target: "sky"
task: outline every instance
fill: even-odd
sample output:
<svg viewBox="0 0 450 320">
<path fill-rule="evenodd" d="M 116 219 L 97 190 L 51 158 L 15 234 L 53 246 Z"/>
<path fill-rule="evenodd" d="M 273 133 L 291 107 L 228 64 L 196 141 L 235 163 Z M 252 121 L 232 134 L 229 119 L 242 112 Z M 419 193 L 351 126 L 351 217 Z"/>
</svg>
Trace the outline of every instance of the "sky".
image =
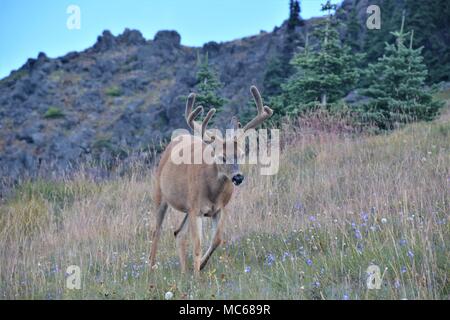
<svg viewBox="0 0 450 320">
<path fill-rule="evenodd" d="M 0 79 L 9 75 L 11 71 L 20 68 L 28 58 L 36 58 L 39 52 L 44 52 L 51 58 L 59 57 L 71 51 L 80 51 L 92 46 L 103 30 L 109 30 L 115 35 L 122 33 L 125 28 L 140 30 L 146 39 L 152 39 L 158 30 L 175 30 L 180 32 L 182 45 L 200 46 L 209 41 L 222 42 L 256 34 L 262 30 L 271 31 L 289 16 L 289 0 L 69 0 L 0 0 Z M 326 0 L 301 0 L 303 19 L 322 15 L 319 5 Z M 80 10 L 80 29 L 69 29 L 66 24 L 70 16 L 67 10 L 70 5 L 77 5 Z M 334 0 L 337 4 L 340 0 Z"/>
</svg>

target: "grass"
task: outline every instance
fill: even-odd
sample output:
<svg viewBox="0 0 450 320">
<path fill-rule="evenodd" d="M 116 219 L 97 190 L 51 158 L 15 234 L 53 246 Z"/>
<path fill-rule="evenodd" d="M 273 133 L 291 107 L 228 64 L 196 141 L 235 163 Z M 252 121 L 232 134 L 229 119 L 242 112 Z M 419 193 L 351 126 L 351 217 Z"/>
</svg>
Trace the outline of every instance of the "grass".
<svg viewBox="0 0 450 320">
<path fill-rule="evenodd" d="M 94 151 L 94 154 L 98 155 L 102 150 L 108 150 L 113 157 L 116 158 L 116 157 L 121 158 L 126 158 L 128 154 L 127 152 L 128 151 L 123 148 L 112 143 L 110 137 L 106 135 L 107 136 L 99 136 L 94 142 L 92 147 Z"/>
<path fill-rule="evenodd" d="M 122 91 L 119 87 L 115 86 L 111 86 L 113 87 L 110 87 L 105 90 L 105 94 L 108 96 L 113 97 L 118 97 L 122 95 Z"/>
<path fill-rule="evenodd" d="M 23 78 L 28 75 L 28 72 L 24 70 L 18 70 L 14 71 L 8 76 L 2 79 L 0 79 L 0 83 L 7 81 L 17 81 Z"/>
<path fill-rule="evenodd" d="M 446 89 L 448 90 L 442 90 L 435 94 L 435 96 L 437 99 L 446 100 L 450 100 L 450 89 Z"/>
<path fill-rule="evenodd" d="M 169 211 L 160 246 L 157 269 L 151 272 L 148 265 L 151 231 L 153 227 L 154 211 L 151 201 L 152 171 L 141 167 L 130 174 L 103 182 L 95 182 L 82 172 L 71 178 L 61 178 L 55 181 L 27 182 L 17 188 L 16 195 L 0 207 L 0 299 L 163 299 L 166 292 L 171 291 L 177 299 L 449 299 L 450 241 L 450 120 L 409 125 L 400 130 L 385 135 L 348 137 L 326 132 L 307 133 L 300 131 L 288 139 L 281 156 L 279 173 L 274 176 L 260 176 L 256 167 L 245 167 L 246 182 L 237 189 L 229 206 L 224 245 L 215 253 L 199 279 L 180 274 L 173 233 L 183 214 Z M 71 265 L 81 266 L 82 290 L 66 290 L 66 268 Z M 367 290 L 367 268 L 371 265 L 378 265 L 383 275 L 380 290 Z"/>
<path fill-rule="evenodd" d="M 59 108 L 55 107 L 49 107 L 44 116 L 45 119 L 57 119 L 65 117 L 65 115 L 63 111 Z"/>
</svg>

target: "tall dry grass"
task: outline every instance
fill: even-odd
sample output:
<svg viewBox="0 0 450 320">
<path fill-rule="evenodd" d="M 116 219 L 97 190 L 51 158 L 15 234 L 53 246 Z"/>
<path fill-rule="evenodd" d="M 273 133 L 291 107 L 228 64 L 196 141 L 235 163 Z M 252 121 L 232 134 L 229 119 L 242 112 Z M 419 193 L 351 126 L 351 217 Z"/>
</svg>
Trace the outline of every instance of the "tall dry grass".
<svg viewBox="0 0 450 320">
<path fill-rule="evenodd" d="M 64 299 L 81 298 L 162 299 L 166 291 L 172 291 L 178 299 L 250 298 L 255 299 L 448 299 L 450 294 L 449 282 L 450 142 L 450 121 L 438 121 L 433 123 L 411 125 L 390 134 L 370 136 L 337 133 L 332 130 L 304 130 L 289 125 L 284 131 L 285 137 L 279 172 L 276 176 L 260 176 L 257 167 L 245 167 L 246 182 L 236 190 L 229 207 L 226 228 L 226 244 L 217 251 L 200 279 L 180 274 L 172 231 L 183 215 L 172 211 L 168 215 L 158 257 L 158 268 L 151 273 L 147 263 L 154 216 L 151 198 L 152 168 L 138 167 L 127 175 L 103 182 L 95 182 L 82 171 L 70 178 L 25 183 L 17 188 L 15 196 L 0 207 L 0 297 L 4 299 Z M 82 269 L 82 290 L 66 289 L 66 267 L 77 264 Z M 368 290 L 366 270 L 371 265 L 378 265 L 382 273 L 382 284 L 379 290 Z"/>
</svg>

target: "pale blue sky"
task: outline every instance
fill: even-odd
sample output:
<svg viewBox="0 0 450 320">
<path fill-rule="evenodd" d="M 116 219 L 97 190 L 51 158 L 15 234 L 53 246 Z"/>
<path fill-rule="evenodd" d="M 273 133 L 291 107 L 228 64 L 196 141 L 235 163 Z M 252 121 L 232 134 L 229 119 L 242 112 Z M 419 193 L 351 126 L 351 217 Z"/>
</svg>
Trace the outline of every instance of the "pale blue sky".
<svg viewBox="0 0 450 320">
<path fill-rule="evenodd" d="M 227 41 L 259 33 L 260 30 L 271 31 L 275 26 L 279 26 L 288 15 L 288 0 L 69 0 L 0 0 L 0 79 L 8 75 L 11 70 L 19 68 L 31 57 L 36 58 L 39 52 L 44 52 L 51 57 L 57 57 L 74 50 L 79 51 L 93 45 L 103 30 L 108 29 L 115 35 L 121 33 L 126 27 L 140 30 L 146 39 L 152 39 L 158 30 L 166 29 L 177 30 L 181 35 L 183 45 L 200 46 L 209 41 Z M 81 10 L 81 30 L 70 30 L 65 26 L 69 15 L 65 12 L 70 4 L 78 5 Z M 326 0 L 301 0 L 303 18 L 321 15 L 320 6 Z M 341 1 L 333 0 L 334 4 Z"/>
</svg>

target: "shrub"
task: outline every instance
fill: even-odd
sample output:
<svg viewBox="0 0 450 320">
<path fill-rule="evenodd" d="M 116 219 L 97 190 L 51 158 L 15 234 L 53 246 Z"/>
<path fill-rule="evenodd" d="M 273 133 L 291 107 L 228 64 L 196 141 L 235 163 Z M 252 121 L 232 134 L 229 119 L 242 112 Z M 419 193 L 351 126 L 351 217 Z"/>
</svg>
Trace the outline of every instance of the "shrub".
<svg viewBox="0 0 450 320">
<path fill-rule="evenodd" d="M 53 119 L 62 118 L 65 116 L 62 110 L 56 107 L 50 107 L 46 112 L 44 115 L 44 118 L 49 119 Z"/>
<path fill-rule="evenodd" d="M 107 96 L 114 97 L 118 97 L 122 95 L 122 92 L 120 88 L 116 86 L 112 86 L 112 87 L 106 89 L 105 92 Z"/>
</svg>

